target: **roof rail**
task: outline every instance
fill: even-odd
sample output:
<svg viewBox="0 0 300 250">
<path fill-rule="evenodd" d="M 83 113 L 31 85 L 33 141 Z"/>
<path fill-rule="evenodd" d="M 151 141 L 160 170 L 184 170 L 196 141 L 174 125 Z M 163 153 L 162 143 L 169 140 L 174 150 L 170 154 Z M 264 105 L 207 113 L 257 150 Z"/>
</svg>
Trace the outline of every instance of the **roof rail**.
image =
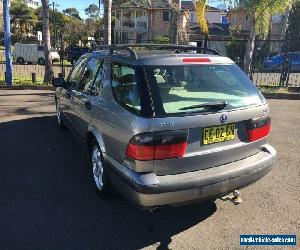
<svg viewBox="0 0 300 250">
<path fill-rule="evenodd" d="M 179 53 L 189 51 L 187 50 L 197 51 L 197 53 L 201 53 L 205 52 L 205 53 L 209 52 L 215 55 L 221 55 L 218 51 L 208 48 L 204 48 L 200 47 L 183 45 L 163 44 L 130 44 L 126 45 L 97 45 L 92 48 L 93 51 L 98 50 L 108 50 L 110 55 L 113 55 L 114 50 L 115 51 L 119 51 L 123 50 L 129 52 L 131 56 L 135 59 L 139 59 L 136 53 L 132 48 L 136 47 L 137 48 L 142 47 L 140 48 L 156 49 L 175 50 L 175 53 Z"/>
<path fill-rule="evenodd" d="M 93 46 L 91 50 L 93 51 L 100 50 L 108 50 L 110 55 L 113 55 L 113 52 L 119 50 L 119 51 L 123 50 L 129 52 L 131 56 L 135 59 L 137 59 L 137 56 L 135 52 L 128 46 L 109 45 L 95 45 L 97 46 Z"/>
</svg>

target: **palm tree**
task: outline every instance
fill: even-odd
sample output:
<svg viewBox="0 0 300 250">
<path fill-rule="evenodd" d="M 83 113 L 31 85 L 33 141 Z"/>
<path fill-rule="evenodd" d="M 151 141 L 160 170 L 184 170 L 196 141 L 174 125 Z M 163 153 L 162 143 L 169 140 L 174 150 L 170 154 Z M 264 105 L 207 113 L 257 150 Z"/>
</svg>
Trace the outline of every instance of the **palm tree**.
<svg viewBox="0 0 300 250">
<path fill-rule="evenodd" d="M 111 18 L 112 4 L 112 0 L 104 0 L 104 41 L 107 45 L 111 45 Z"/>
<path fill-rule="evenodd" d="M 45 57 L 45 68 L 44 83 L 48 83 L 47 84 L 51 82 L 54 76 L 52 64 L 52 60 L 50 56 L 50 50 L 51 46 L 50 41 L 49 19 L 49 0 L 42 0 L 42 6 L 43 26 L 43 41 Z"/>
</svg>

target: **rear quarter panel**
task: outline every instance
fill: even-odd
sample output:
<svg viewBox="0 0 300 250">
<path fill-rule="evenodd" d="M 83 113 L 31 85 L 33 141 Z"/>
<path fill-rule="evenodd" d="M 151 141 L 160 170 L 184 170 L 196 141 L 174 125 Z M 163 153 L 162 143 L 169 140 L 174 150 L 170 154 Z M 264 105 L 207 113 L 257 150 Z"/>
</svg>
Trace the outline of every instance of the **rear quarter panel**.
<svg viewBox="0 0 300 250">
<path fill-rule="evenodd" d="M 108 79 L 103 82 L 103 89 L 101 94 L 99 97 L 98 106 L 95 110 L 90 126 L 96 128 L 101 134 L 103 141 L 103 147 L 104 153 L 108 155 L 121 164 L 126 166 L 138 172 L 153 172 L 153 161 L 141 162 L 132 160 L 126 157 L 126 148 L 131 138 L 135 135 L 140 133 L 153 131 L 153 118 L 142 118 L 128 111 L 117 103 L 113 97 L 110 79 Z"/>
</svg>

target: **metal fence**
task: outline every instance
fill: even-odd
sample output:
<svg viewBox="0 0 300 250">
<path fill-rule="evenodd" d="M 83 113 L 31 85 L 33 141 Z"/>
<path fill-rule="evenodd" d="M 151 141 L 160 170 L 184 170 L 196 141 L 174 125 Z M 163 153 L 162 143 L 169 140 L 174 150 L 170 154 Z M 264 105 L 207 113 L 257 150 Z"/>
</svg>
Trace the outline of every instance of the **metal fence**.
<svg viewBox="0 0 300 250">
<path fill-rule="evenodd" d="M 300 42 L 299 44 L 299 48 L 294 46 L 289 50 L 290 39 L 269 39 L 267 40 L 257 40 L 255 46 L 253 59 L 251 62 L 251 72 L 250 77 L 257 86 L 282 86 L 286 87 L 293 86 L 300 86 Z M 207 44 L 207 47 L 217 50 L 223 55 L 229 57 L 237 63 L 242 69 L 246 48 L 247 40 L 243 39 L 237 39 L 229 38 L 227 39 L 217 40 L 197 41 L 203 44 Z M 13 65 L 14 82 L 42 83 L 45 71 L 44 66 L 33 64 L 17 64 L 15 61 Z M 66 77 L 72 69 L 70 63 L 65 60 L 61 60 L 53 65 L 54 73 L 57 76 L 64 71 Z M 4 51 L 0 49 L 0 84 L 5 84 L 5 76 Z M 151 41 L 140 41 L 143 43 L 151 43 Z M 64 52 L 62 59 L 66 58 L 66 52 Z M 300 38 L 292 38 L 300 40 Z M 58 53 L 62 55 L 62 51 Z"/>
<path fill-rule="evenodd" d="M 261 40 L 256 40 L 254 52 L 252 61 L 250 62 L 251 66 L 251 70 L 250 77 L 256 85 L 273 86 L 281 86 L 285 87 L 292 86 L 300 86 L 300 42 L 298 47 L 293 46 L 291 50 L 290 45 L 291 39 L 278 39 Z M 217 40 L 197 41 L 203 44 L 206 43 L 208 47 L 219 51 L 222 55 L 230 57 L 234 61 L 242 68 L 243 68 L 245 52 L 246 52 L 247 40 L 243 39 L 237 39 L 229 38 L 227 39 Z M 300 37 L 296 38 L 292 38 L 300 40 Z"/>
<path fill-rule="evenodd" d="M 21 64 L 17 62 L 16 63 L 16 58 L 14 58 L 13 63 L 13 77 L 14 83 L 19 84 L 41 84 L 43 81 L 45 70 L 45 66 L 34 63 L 29 62 L 25 62 Z M 55 62 L 53 65 L 54 75 L 55 77 L 60 76 L 58 75 L 62 73 L 62 68 L 64 71 L 66 76 L 67 75 L 68 75 L 71 70 L 72 65 L 69 63 L 65 61 L 66 62 Z M 0 84 L 4 85 L 5 83 L 6 68 L 5 61 L 5 53 L 3 49 L 0 49 Z"/>
</svg>

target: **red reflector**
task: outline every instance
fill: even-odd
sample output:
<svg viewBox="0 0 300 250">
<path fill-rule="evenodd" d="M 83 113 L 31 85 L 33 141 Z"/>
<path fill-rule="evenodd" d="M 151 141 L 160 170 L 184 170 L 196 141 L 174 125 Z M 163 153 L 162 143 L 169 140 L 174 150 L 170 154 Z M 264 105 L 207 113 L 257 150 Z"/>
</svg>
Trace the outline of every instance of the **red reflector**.
<svg viewBox="0 0 300 250">
<path fill-rule="evenodd" d="M 206 62 L 210 62 L 212 61 L 208 58 L 185 58 L 184 57 L 183 62 L 188 63 L 193 63 Z"/>
<path fill-rule="evenodd" d="M 248 137 L 250 142 L 256 141 L 265 137 L 269 134 L 270 130 L 271 123 L 270 122 L 265 125 L 261 127 L 257 128 L 251 129 L 248 130 Z"/>
<path fill-rule="evenodd" d="M 148 160 L 158 160 L 183 157 L 184 154 L 186 150 L 187 144 L 187 142 L 182 142 L 184 143 L 181 143 L 170 145 L 145 146 L 133 144 L 128 144 L 126 152 L 126 155 L 131 158 L 135 160 L 147 161 Z"/>
<path fill-rule="evenodd" d="M 159 145 L 155 147 L 155 151 L 154 158 L 156 160 L 168 159 L 173 158 L 178 158 L 183 157 L 184 154 L 186 150 L 187 144 L 187 142 L 182 142 L 184 143 L 180 143 L 171 145 Z"/>
</svg>

